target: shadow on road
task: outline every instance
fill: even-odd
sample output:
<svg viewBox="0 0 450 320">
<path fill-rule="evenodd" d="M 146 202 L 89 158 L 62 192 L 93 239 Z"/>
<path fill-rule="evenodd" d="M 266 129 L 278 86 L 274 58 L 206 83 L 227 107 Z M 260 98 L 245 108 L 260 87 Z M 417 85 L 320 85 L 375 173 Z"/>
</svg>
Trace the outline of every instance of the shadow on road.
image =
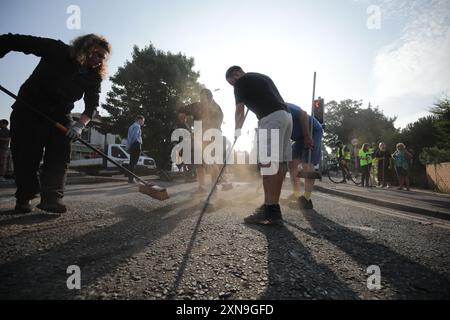
<svg viewBox="0 0 450 320">
<path fill-rule="evenodd" d="M 23 215 L 16 217 L 11 218 L 13 219 L 4 220 L 0 221 L 0 228 L 3 227 L 11 225 L 25 225 L 36 224 L 50 221 L 55 219 L 59 217 L 59 215 L 53 214 L 33 214 L 31 215 Z M 15 214 L 13 209 L 8 211 L 0 212 L 0 215 L 11 215 Z"/>
<path fill-rule="evenodd" d="M 158 239 L 171 232 L 176 226 L 196 213 L 183 202 L 161 207 L 150 212 L 140 210 L 132 206 L 120 206 L 113 209 L 123 220 L 110 226 L 84 234 L 42 252 L 37 252 L 0 265 L 0 299 L 73 299 L 81 292 L 75 292 L 67 289 L 66 283 L 68 275 L 66 273 L 67 267 L 71 265 L 78 265 L 82 271 L 82 289 L 96 282 L 98 278 L 113 272 L 130 257 L 146 248 Z M 184 210 L 179 213 L 167 216 L 168 212 L 180 206 L 184 206 Z"/>
<path fill-rule="evenodd" d="M 325 239 L 347 254 L 365 269 L 372 265 L 377 265 L 381 268 L 382 286 L 388 284 L 397 294 L 393 299 L 446 299 L 450 298 L 450 281 L 448 276 L 439 273 L 396 252 L 384 245 L 369 241 L 368 239 L 359 233 L 351 230 L 325 217 L 314 210 L 304 210 L 303 214 L 309 223 L 311 227 Z"/>
<path fill-rule="evenodd" d="M 268 255 L 267 259 L 269 278 L 269 284 L 266 291 L 260 298 L 263 299 L 280 299 L 284 300 L 301 299 L 358 299 L 358 295 L 337 277 L 333 271 L 325 265 L 317 262 L 310 252 L 295 236 L 295 235 L 284 226 L 267 226 L 247 225 L 251 228 L 260 232 L 266 236 L 268 244 Z"/>
</svg>

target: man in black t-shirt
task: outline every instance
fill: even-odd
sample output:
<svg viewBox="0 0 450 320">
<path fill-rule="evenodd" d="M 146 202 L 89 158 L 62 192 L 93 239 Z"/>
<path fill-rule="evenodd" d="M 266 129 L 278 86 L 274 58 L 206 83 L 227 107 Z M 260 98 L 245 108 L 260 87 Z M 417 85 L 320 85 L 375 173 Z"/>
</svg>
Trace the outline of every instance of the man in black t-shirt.
<svg viewBox="0 0 450 320">
<path fill-rule="evenodd" d="M 236 136 L 240 136 L 240 129 L 243 127 L 245 106 L 255 113 L 258 119 L 258 133 L 267 130 L 267 140 L 258 139 L 259 156 L 266 154 L 270 157 L 266 159 L 259 158 L 259 162 L 262 169 L 264 193 L 265 193 L 264 204 L 244 220 L 247 223 L 263 224 L 265 225 L 280 222 L 282 218 L 279 201 L 282 185 L 287 169 L 287 161 L 292 160 L 290 139 L 293 125 L 291 116 L 284 101 L 274 83 L 268 76 L 258 73 L 245 73 L 241 67 L 235 66 L 229 68 L 226 74 L 226 80 L 234 87 L 234 91 L 236 103 L 235 122 Z M 278 140 L 273 134 L 274 129 L 279 131 Z M 272 154 L 272 147 L 279 148 Z"/>
<path fill-rule="evenodd" d="M 202 130 L 201 134 L 203 139 L 203 134 L 209 129 L 216 129 L 220 130 L 223 120 L 223 111 L 213 98 L 212 92 L 208 89 L 202 89 L 200 93 L 200 101 L 189 105 L 179 107 L 177 111 L 180 122 L 184 123 L 188 126 L 191 126 L 187 122 L 187 117 L 191 117 L 192 121 L 202 121 Z M 206 166 L 203 164 L 195 164 L 194 166 L 197 174 L 199 187 L 195 192 L 197 194 L 202 194 L 206 193 L 205 184 Z M 218 164 L 213 164 L 208 167 L 211 174 L 211 178 L 213 182 L 217 179 L 219 172 Z M 210 142 L 202 141 L 202 153 L 207 146 L 208 146 Z M 194 143 L 192 140 L 192 158 L 193 160 L 194 148 Z"/>
</svg>

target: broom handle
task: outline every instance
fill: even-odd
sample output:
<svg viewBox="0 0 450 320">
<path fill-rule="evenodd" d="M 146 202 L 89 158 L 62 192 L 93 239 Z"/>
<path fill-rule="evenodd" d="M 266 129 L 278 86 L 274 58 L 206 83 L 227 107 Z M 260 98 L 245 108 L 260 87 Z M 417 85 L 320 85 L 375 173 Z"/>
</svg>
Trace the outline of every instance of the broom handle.
<svg viewBox="0 0 450 320">
<path fill-rule="evenodd" d="M 20 103 L 55 126 L 59 130 L 65 134 L 69 131 L 66 127 L 52 119 L 48 116 L 40 111 L 36 109 L 22 99 L 11 92 L 2 86 L 0 84 L 0 90 Z M 87 147 L 101 156 L 115 165 L 123 171 L 131 175 L 135 178 L 141 182 L 146 185 L 152 186 L 154 184 L 150 184 L 129 170 L 124 167 L 104 153 L 93 146 L 81 138 L 77 138 L 73 141 L 78 141 Z"/>
</svg>

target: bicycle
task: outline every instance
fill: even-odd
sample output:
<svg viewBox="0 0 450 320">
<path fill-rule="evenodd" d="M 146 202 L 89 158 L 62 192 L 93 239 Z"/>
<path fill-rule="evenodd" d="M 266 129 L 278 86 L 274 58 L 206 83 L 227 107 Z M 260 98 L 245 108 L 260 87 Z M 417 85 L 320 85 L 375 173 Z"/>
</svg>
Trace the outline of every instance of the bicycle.
<svg viewBox="0 0 450 320">
<path fill-rule="evenodd" d="M 330 159 L 327 164 L 327 175 L 331 182 L 336 183 L 343 183 L 346 181 L 351 180 L 354 184 L 359 185 L 361 184 L 361 173 L 356 169 L 354 164 L 350 161 L 346 167 L 342 166 L 337 159 Z M 343 175 L 345 171 L 345 176 Z"/>
</svg>

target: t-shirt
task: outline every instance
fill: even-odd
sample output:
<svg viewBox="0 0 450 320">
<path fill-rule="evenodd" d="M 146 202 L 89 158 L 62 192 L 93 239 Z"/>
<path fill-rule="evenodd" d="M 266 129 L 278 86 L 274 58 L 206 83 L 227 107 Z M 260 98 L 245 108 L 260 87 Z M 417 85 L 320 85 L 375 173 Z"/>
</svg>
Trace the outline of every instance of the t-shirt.
<svg viewBox="0 0 450 320">
<path fill-rule="evenodd" d="M 382 151 L 378 149 L 375 153 L 374 157 L 378 159 L 378 164 L 382 166 L 383 162 L 386 168 L 387 167 L 389 166 L 391 157 L 391 153 L 388 151 Z M 384 158 L 384 162 L 383 161 Z"/>
<path fill-rule="evenodd" d="M 180 108 L 178 112 L 182 112 L 188 115 L 192 116 L 194 121 L 202 121 L 202 125 L 203 131 L 213 128 L 220 129 L 221 125 L 223 121 L 223 113 L 219 105 L 213 100 L 212 104 L 207 105 L 203 105 L 199 102 L 194 103 Z"/>
<path fill-rule="evenodd" d="M 287 111 L 287 107 L 284 101 L 274 83 L 268 76 L 258 73 L 247 73 L 237 80 L 234 86 L 234 91 L 236 104 L 244 103 L 252 112 L 254 112 L 259 120 L 274 112 L 282 110 Z"/>
<path fill-rule="evenodd" d="M 0 149 L 7 150 L 9 146 L 9 141 L 10 136 L 9 131 L 7 128 L 0 128 Z M 6 139 L 7 139 L 9 140 L 5 140 Z"/>
<path fill-rule="evenodd" d="M 286 103 L 289 112 L 291 113 L 293 122 L 293 128 L 291 138 L 294 141 L 301 141 L 304 139 L 303 130 L 300 123 L 300 114 L 302 110 L 300 107 L 291 103 Z M 318 121 L 316 120 L 318 119 L 313 118 L 313 135 L 314 137 L 316 133 L 323 131 L 322 127 Z M 308 116 L 308 123 L 310 126 L 311 120 L 311 116 Z"/>
<path fill-rule="evenodd" d="M 405 169 L 406 170 L 410 169 L 409 168 L 409 164 L 406 153 L 405 151 L 400 151 L 396 150 L 392 156 L 394 159 L 394 163 L 395 167 L 400 167 Z"/>
</svg>

